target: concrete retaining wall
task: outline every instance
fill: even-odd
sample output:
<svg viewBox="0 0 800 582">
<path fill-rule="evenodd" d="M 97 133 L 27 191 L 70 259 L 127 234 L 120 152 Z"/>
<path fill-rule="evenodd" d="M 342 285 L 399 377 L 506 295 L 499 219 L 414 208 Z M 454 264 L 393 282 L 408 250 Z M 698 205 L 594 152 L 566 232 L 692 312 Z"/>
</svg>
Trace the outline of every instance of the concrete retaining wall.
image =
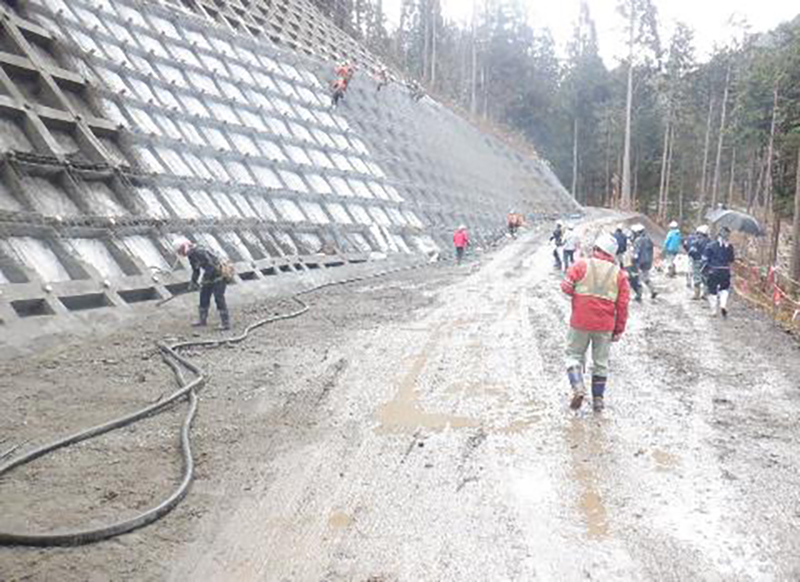
<svg viewBox="0 0 800 582">
<path fill-rule="evenodd" d="M 379 63 L 303 0 L 158 2 L 126 0 L 37 0 L 1 5 L 0 46 L 0 331 L 25 322 L 41 322 L 65 314 L 136 308 L 185 289 L 189 269 L 172 251 L 173 240 L 185 236 L 215 249 L 236 264 L 238 283 L 362 262 L 374 254 L 415 254 L 448 247 L 453 227 L 466 223 L 477 241 L 498 236 L 509 208 L 530 213 L 566 213 L 578 209 L 544 163 L 523 157 L 427 97 L 416 102 L 404 86 L 394 83 L 378 92 L 371 73 Z M 342 104 L 332 110 L 328 90 L 334 58 L 357 58 L 360 68 Z"/>
</svg>

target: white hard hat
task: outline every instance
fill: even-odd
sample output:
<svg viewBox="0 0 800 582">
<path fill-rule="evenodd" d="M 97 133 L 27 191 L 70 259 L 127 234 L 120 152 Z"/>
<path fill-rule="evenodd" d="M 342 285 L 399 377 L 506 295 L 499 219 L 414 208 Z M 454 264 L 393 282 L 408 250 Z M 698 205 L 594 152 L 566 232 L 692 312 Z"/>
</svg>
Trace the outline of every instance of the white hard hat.
<svg viewBox="0 0 800 582">
<path fill-rule="evenodd" d="M 595 240 L 594 247 L 613 257 L 617 254 L 618 248 L 618 244 L 614 236 L 608 233 L 603 233 Z"/>
<path fill-rule="evenodd" d="M 673 220 L 673 221 L 670 222 L 669 227 L 672 228 L 678 228 L 679 225 L 678 222 Z"/>
<path fill-rule="evenodd" d="M 570 224 L 566 226 L 567 230 L 573 230 L 574 228 L 574 226 Z"/>
<path fill-rule="evenodd" d="M 557 226 L 563 226 L 563 221 L 561 220 L 557 220 L 556 223 Z"/>
<path fill-rule="evenodd" d="M 462 224 L 460 224 L 458 228 L 460 230 L 465 230 L 467 228 L 466 225 Z"/>
<path fill-rule="evenodd" d="M 705 234 L 707 235 L 709 231 L 709 226 L 704 224 L 697 227 L 696 232 L 701 234 Z"/>
<path fill-rule="evenodd" d="M 639 223 L 631 226 L 631 231 L 635 233 L 643 232 L 645 229 L 644 225 L 643 225 Z"/>
</svg>

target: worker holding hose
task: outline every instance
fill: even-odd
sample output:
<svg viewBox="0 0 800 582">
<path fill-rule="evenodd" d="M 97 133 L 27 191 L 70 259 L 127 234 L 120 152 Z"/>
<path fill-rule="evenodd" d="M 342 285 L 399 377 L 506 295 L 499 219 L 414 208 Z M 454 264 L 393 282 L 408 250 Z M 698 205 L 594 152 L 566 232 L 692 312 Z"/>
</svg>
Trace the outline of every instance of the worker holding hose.
<svg viewBox="0 0 800 582">
<path fill-rule="evenodd" d="M 225 298 L 226 287 L 231 277 L 230 265 L 209 249 L 195 244 L 187 240 L 183 240 L 176 244 L 176 254 L 187 258 L 192 268 L 192 275 L 190 285 L 190 291 L 200 288 L 199 311 L 199 318 L 192 326 L 206 326 L 209 312 L 211 296 L 213 295 L 220 316 L 221 324 L 220 329 L 226 330 L 230 329 L 230 317 Z M 204 272 L 200 280 L 200 270 Z"/>
</svg>

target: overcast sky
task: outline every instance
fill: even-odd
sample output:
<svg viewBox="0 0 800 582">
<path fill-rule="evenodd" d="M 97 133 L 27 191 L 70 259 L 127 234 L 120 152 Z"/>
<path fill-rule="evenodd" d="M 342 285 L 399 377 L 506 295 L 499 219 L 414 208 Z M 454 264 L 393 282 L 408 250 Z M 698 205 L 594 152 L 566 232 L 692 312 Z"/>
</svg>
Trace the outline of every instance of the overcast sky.
<svg viewBox="0 0 800 582">
<path fill-rule="evenodd" d="M 702 60 L 710 53 L 715 43 L 724 44 L 731 36 L 732 32 L 727 23 L 732 14 L 746 18 L 753 32 L 767 31 L 784 21 L 790 20 L 800 13 L 800 3 L 795 0 L 654 0 L 658 9 L 662 30 L 662 44 L 666 45 L 674 22 L 683 21 L 695 30 L 697 57 Z M 523 0 L 528 6 L 528 22 L 536 28 L 549 27 L 562 53 L 578 14 L 579 0 Z M 588 0 L 590 11 L 597 25 L 601 53 L 608 67 L 614 66 L 624 53 L 622 28 L 624 24 L 616 11 L 617 0 Z M 471 16 L 473 0 L 440 0 L 446 18 L 467 24 Z M 399 18 L 401 0 L 382 0 L 390 26 L 396 28 Z"/>
</svg>

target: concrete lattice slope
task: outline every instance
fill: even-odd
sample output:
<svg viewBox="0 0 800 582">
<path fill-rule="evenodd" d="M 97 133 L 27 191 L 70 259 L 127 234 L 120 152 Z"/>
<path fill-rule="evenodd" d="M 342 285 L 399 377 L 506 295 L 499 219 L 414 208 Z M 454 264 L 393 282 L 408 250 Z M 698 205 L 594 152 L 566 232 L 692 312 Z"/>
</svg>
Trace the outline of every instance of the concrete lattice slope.
<svg viewBox="0 0 800 582">
<path fill-rule="evenodd" d="M 329 267 L 366 259 L 371 252 L 414 253 L 444 246 L 455 223 L 467 222 L 477 239 L 496 235 L 510 206 L 529 212 L 564 212 L 576 207 L 543 163 L 523 158 L 429 99 L 416 102 L 397 84 L 378 93 L 367 71 L 377 62 L 303 1 L 264 4 L 249 1 L 246 11 L 235 2 L 158 3 L 127 0 L 42 0 L 4 7 L 0 59 L 0 148 L 3 156 L 0 210 L 0 319 L 7 325 L 32 317 L 46 323 L 48 316 L 134 304 L 166 297 L 186 286 L 187 270 L 167 273 L 177 261 L 171 249 L 175 237 L 186 236 L 212 247 L 236 264 L 239 283 L 290 272 Z M 327 86 L 332 64 L 319 58 L 354 56 L 363 65 L 340 109 L 331 111 Z"/>
</svg>

